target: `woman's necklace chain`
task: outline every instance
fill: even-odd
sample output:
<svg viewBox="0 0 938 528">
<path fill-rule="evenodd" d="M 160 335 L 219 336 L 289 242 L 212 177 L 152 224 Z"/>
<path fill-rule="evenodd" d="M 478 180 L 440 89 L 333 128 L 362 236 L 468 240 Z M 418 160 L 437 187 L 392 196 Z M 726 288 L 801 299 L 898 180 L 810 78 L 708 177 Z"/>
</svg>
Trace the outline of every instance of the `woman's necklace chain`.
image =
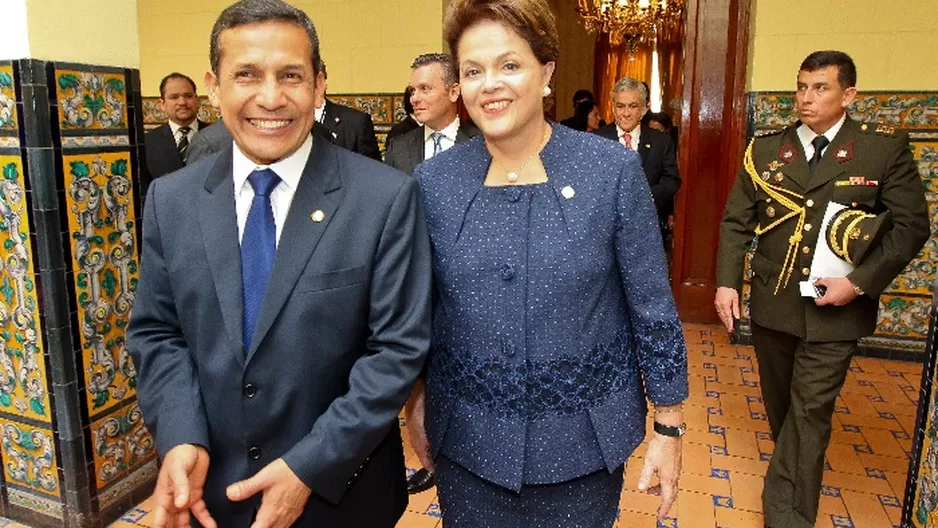
<svg viewBox="0 0 938 528">
<path fill-rule="evenodd" d="M 514 183 L 518 181 L 520 172 L 521 173 L 529 162 L 539 155 L 546 145 L 549 139 L 549 134 L 550 128 L 548 127 L 545 131 L 543 140 L 537 150 L 531 155 L 523 161 L 516 171 L 507 171 L 507 178 L 509 182 Z"/>
</svg>

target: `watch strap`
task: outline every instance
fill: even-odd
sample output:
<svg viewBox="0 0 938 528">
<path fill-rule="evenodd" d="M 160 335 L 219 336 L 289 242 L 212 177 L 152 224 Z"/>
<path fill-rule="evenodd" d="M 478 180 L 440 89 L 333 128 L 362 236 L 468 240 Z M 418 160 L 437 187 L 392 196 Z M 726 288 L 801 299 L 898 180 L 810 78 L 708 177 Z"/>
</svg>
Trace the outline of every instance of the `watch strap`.
<svg viewBox="0 0 938 528">
<path fill-rule="evenodd" d="M 678 426 L 668 426 L 655 421 L 654 422 L 653 426 L 655 432 L 664 436 L 680 438 L 686 433 L 686 424 L 682 424 Z"/>
</svg>

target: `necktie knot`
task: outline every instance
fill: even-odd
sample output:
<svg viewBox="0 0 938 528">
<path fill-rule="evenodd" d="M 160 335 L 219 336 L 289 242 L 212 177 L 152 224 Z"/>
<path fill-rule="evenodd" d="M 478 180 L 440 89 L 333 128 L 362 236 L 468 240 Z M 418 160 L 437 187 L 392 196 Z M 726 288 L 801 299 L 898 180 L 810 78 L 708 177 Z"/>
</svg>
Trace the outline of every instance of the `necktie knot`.
<svg viewBox="0 0 938 528">
<path fill-rule="evenodd" d="M 815 171 L 821 160 L 824 148 L 830 143 L 829 139 L 823 135 L 817 135 L 811 142 L 815 149 L 814 154 L 809 161 L 809 172 L 813 173 Z"/>
<path fill-rule="evenodd" d="M 190 126 L 182 126 L 178 129 L 181 136 L 188 136 L 192 129 Z"/>
<path fill-rule="evenodd" d="M 816 153 L 821 151 L 828 146 L 830 142 L 828 138 L 824 135 L 820 135 L 815 137 L 812 141 L 812 145 L 814 146 Z"/>
<path fill-rule="evenodd" d="M 433 154 L 435 155 L 442 151 L 442 144 L 441 142 L 444 136 L 441 132 L 434 132 L 429 136 L 433 142 Z"/>
<path fill-rule="evenodd" d="M 269 196 L 272 191 L 280 181 L 279 177 L 272 169 L 264 169 L 262 170 L 256 170 L 252 172 L 248 179 L 254 191 L 256 196 Z"/>
</svg>

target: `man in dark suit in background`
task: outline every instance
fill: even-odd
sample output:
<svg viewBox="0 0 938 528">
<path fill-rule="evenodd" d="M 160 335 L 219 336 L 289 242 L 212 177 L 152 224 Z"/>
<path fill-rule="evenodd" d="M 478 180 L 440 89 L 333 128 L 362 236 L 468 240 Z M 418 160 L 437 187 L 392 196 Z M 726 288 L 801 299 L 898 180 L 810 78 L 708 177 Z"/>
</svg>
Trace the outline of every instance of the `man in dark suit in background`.
<svg viewBox="0 0 938 528">
<path fill-rule="evenodd" d="M 430 339 L 430 247 L 416 179 L 312 136 L 315 104 L 322 88 L 316 82 L 319 52 L 317 32 L 306 14 L 279 0 L 242 0 L 223 11 L 213 27 L 210 52 L 212 71 L 205 76 L 213 104 L 219 107 L 235 144 L 150 185 L 145 203 L 140 278 L 128 333 L 128 347 L 138 368 L 138 399 L 162 461 L 154 496 L 155 526 L 188 526 L 190 511 L 204 527 L 393 528 L 407 506 L 404 459 L 397 417 L 424 365 Z"/>
<path fill-rule="evenodd" d="M 418 56 L 413 62 L 410 83 L 413 93 L 411 99 L 414 117 L 424 125 L 400 136 L 389 143 L 385 158 L 386 163 L 410 175 L 418 164 L 438 153 L 449 149 L 456 143 L 467 141 L 479 132 L 470 122 L 463 122 L 459 119 L 457 102 L 460 94 L 457 74 L 450 55 L 439 53 L 431 53 Z"/>
<path fill-rule="evenodd" d="M 342 147 L 379 161 L 381 161 L 381 154 L 378 145 L 373 122 L 370 115 L 359 110 L 332 102 L 328 98 L 324 98 L 322 104 L 316 108 L 315 113 L 316 121 L 323 124 L 332 132 L 335 144 Z M 319 74 L 325 94 L 327 89 L 327 74 L 326 65 L 322 62 Z"/>
<path fill-rule="evenodd" d="M 146 133 L 144 137 L 147 168 L 151 178 L 156 178 L 177 170 L 185 166 L 189 145 L 199 130 L 207 125 L 197 119 L 200 104 L 194 80 L 183 74 L 174 72 L 163 78 L 160 84 L 160 106 L 167 117 L 168 122 Z"/>
<path fill-rule="evenodd" d="M 682 183 L 678 173 L 676 154 L 673 142 L 670 136 L 640 123 L 648 107 L 648 92 L 643 82 L 630 77 L 624 77 L 615 84 L 612 93 L 612 101 L 615 123 L 596 130 L 597 134 L 620 143 L 626 148 L 638 151 L 653 195 L 666 246 L 670 228 L 669 216 L 673 213 L 674 196 Z"/>
</svg>

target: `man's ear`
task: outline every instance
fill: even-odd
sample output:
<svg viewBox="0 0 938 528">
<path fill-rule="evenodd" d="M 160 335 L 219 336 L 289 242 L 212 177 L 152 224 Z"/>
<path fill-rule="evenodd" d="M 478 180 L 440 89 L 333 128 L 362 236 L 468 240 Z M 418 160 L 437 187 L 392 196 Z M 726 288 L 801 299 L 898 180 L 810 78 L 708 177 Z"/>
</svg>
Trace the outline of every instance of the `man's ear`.
<svg viewBox="0 0 938 528">
<path fill-rule="evenodd" d="M 451 102 L 456 103 L 458 100 L 461 92 L 459 83 L 454 83 L 449 90 L 449 98 Z"/>
<path fill-rule="evenodd" d="M 205 74 L 204 81 L 209 101 L 212 106 L 217 109 L 220 109 L 220 102 L 218 80 L 216 75 L 211 71 L 207 71 Z"/>
<path fill-rule="evenodd" d="M 857 91 L 856 87 L 849 87 L 844 92 L 844 97 L 842 103 L 843 108 L 847 108 L 852 104 L 856 97 Z"/>
</svg>

